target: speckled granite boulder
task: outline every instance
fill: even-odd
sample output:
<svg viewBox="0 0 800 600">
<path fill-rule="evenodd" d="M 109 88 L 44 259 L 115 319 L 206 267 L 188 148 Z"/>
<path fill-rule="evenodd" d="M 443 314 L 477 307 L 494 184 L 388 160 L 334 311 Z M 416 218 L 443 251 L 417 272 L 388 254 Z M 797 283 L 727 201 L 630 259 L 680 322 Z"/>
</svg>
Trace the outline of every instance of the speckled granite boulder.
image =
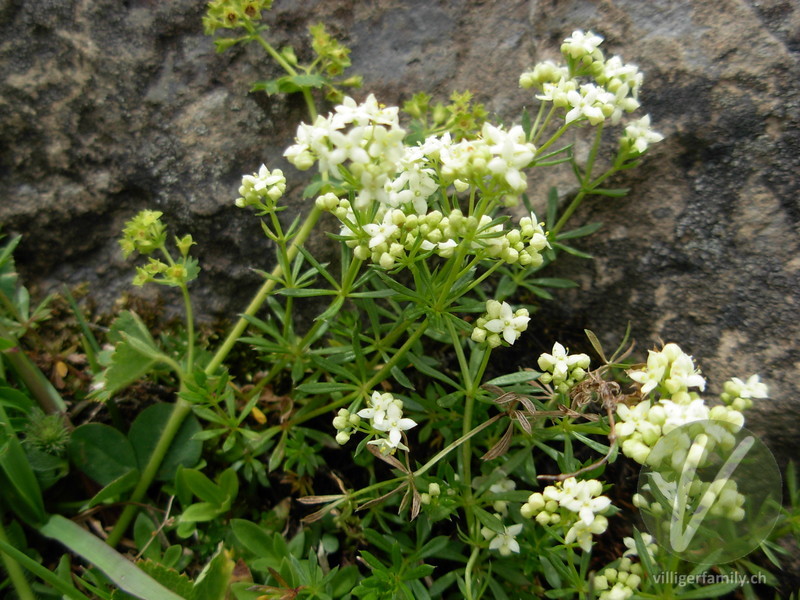
<svg viewBox="0 0 800 600">
<path fill-rule="evenodd" d="M 268 17 L 276 43 L 303 47 L 306 25 L 323 19 L 352 49 L 354 71 L 365 75 L 365 90 L 392 104 L 421 89 L 444 98 L 453 90 L 471 89 L 492 113 L 513 121 L 530 97 L 516 86 L 519 73 L 543 58 L 555 57 L 561 39 L 577 28 L 591 29 L 606 37 L 605 50 L 639 64 L 646 74 L 643 103 L 666 140 L 654 149 L 643 168 L 615 182 L 632 190 L 626 200 L 590 200 L 579 219 L 606 223 L 601 232 L 581 245 L 597 257 L 593 262 L 564 260 L 561 271 L 578 280 L 581 288 L 563 293 L 544 312 L 577 328 L 590 327 L 611 345 L 630 320 L 641 352 L 659 339 L 677 342 L 699 359 L 714 391 L 730 376 L 759 372 L 770 385 L 775 399 L 763 404 L 750 421 L 785 458 L 797 454 L 800 383 L 798 247 L 800 139 L 800 6 L 789 0 L 659 0 L 427 1 L 278 1 Z M 205 270 L 198 285 L 201 314 L 238 312 L 259 279 L 250 269 L 269 267 L 271 252 L 255 221 L 231 207 L 240 176 L 264 162 L 290 170 L 280 157 L 304 111 L 301 101 L 247 93 L 251 82 L 278 74 L 254 47 L 217 55 L 201 29 L 202 3 L 192 0 L 43 0 L 0 0 L 0 219 L 6 231 L 26 234 L 17 258 L 27 278 L 42 288 L 88 280 L 101 303 L 109 304 L 128 285 L 130 271 L 117 249 L 116 239 L 124 221 L 144 206 L 164 211 L 177 232 L 193 232 Z M 304 181 L 294 173 L 288 183 L 297 195 Z M 532 186 L 537 194 L 559 178 Z"/>
</svg>

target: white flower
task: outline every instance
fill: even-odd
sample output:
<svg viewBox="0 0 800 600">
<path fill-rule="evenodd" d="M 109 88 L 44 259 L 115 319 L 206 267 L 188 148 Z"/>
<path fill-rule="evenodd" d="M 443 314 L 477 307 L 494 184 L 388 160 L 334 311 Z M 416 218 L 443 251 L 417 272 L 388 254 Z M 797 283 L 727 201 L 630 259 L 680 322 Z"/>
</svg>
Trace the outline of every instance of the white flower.
<svg viewBox="0 0 800 600">
<path fill-rule="evenodd" d="M 389 242 L 400 229 L 391 221 L 391 213 L 387 213 L 382 223 L 370 223 L 363 226 L 363 230 L 371 237 L 368 245 L 371 250 L 381 244 Z"/>
<path fill-rule="evenodd" d="M 578 488 L 575 494 L 572 498 L 562 499 L 561 505 L 571 511 L 578 513 L 580 519 L 588 528 L 594 521 L 596 514 L 604 511 L 611 505 L 611 500 L 606 496 L 600 496 L 594 497 L 593 490 L 587 485 L 583 485 Z"/>
<path fill-rule="evenodd" d="M 384 419 L 379 424 L 373 420 L 373 426 L 377 431 L 388 432 L 389 444 L 392 448 L 397 448 L 401 442 L 402 436 L 402 432 L 414 427 L 418 424 L 411 419 L 402 417 L 402 409 L 395 403 L 391 403 L 387 409 Z"/>
<path fill-rule="evenodd" d="M 575 30 L 571 36 L 565 39 L 561 47 L 562 53 L 576 59 L 579 59 L 585 56 L 592 56 L 598 49 L 599 45 L 603 42 L 603 38 L 590 31 L 585 33 L 581 30 Z"/>
<path fill-rule="evenodd" d="M 637 153 L 641 154 L 645 152 L 650 144 L 657 143 L 663 140 L 663 136 L 650 128 L 650 116 L 646 115 L 638 120 L 630 123 L 626 126 L 624 142 Z"/>
<path fill-rule="evenodd" d="M 485 329 L 493 333 L 501 333 L 506 342 L 513 344 L 527 328 L 528 323 L 530 319 L 525 309 L 521 309 L 514 313 L 509 303 L 503 302 L 500 309 L 500 314 L 496 317 L 486 322 Z"/>
<path fill-rule="evenodd" d="M 641 536 L 647 551 L 651 559 L 654 559 L 654 556 L 657 549 L 657 545 L 653 536 L 647 533 L 642 533 Z M 638 550 L 635 543 L 635 539 L 632 537 L 623 537 L 623 543 L 627 549 L 623 554 L 623 556 L 638 556 Z"/>
<path fill-rule="evenodd" d="M 606 531 L 608 524 L 607 518 L 601 515 L 596 515 L 591 523 L 588 525 L 582 520 L 578 520 L 567 532 L 565 536 L 565 543 L 569 544 L 577 540 L 580 547 L 586 552 L 591 551 L 593 534 L 600 534 Z"/>
<path fill-rule="evenodd" d="M 630 371 L 628 373 L 632 380 L 643 385 L 641 391 L 642 395 L 647 395 L 660 384 L 668 366 L 668 359 L 662 353 L 651 350 L 648 355 L 648 359 L 646 367 L 642 370 Z"/>
<path fill-rule="evenodd" d="M 492 550 L 498 550 L 502 556 L 508 556 L 513 553 L 520 553 L 520 548 L 519 544 L 514 537 L 520 534 L 524 525 L 520 524 L 515 524 L 510 526 L 504 527 L 504 532 L 495 535 L 491 540 L 489 547 Z"/>
<path fill-rule="evenodd" d="M 390 406 L 400 402 L 393 397 L 391 393 L 380 393 L 376 390 L 372 395 L 367 408 L 361 410 L 357 413 L 359 417 L 371 419 L 374 423 L 382 423 L 386 417 L 387 412 Z M 402 408 L 402 402 L 399 407 Z"/>
</svg>

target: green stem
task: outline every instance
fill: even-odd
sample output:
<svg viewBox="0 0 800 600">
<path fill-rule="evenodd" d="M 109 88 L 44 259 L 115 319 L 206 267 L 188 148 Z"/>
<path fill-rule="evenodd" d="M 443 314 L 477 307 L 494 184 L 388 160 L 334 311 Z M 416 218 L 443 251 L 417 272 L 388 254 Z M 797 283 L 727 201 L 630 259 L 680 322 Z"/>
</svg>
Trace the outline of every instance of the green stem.
<svg viewBox="0 0 800 600">
<path fill-rule="evenodd" d="M 543 151 L 556 142 L 569 128 L 573 123 L 566 123 L 561 126 L 551 138 L 541 146 L 538 147 L 536 151 L 536 156 L 540 155 Z"/>
<path fill-rule="evenodd" d="M 49 414 L 56 413 L 67 413 L 67 407 L 62 397 L 48 379 L 23 351 L 18 339 L 0 325 L 0 336 L 11 341 L 15 347 L 4 353 L 16 373 L 35 398 L 44 412 Z"/>
<path fill-rule="evenodd" d="M 480 553 L 480 548 L 474 547 L 465 569 L 465 574 L 466 600 L 473 600 L 472 581 L 472 571 Z"/>
<path fill-rule="evenodd" d="M 155 447 L 127 504 L 120 517 L 116 523 L 107 540 L 108 545 L 115 547 L 120 541 L 139 509 L 139 505 L 150 485 L 154 479 L 169 448 L 182 423 L 191 411 L 192 405 L 179 396 L 174 405 L 171 413 Z"/>
<path fill-rule="evenodd" d="M 272 47 L 262 36 L 257 34 L 253 31 L 251 31 L 255 39 L 262 47 L 290 76 L 295 76 L 299 73 L 285 60 L 283 56 Z M 317 113 L 315 104 L 309 88 L 305 87 L 300 87 L 309 112 L 310 118 L 312 122 L 317 119 Z"/>
<path fill-rule="evenodd" d="M 496 415 L 473 429 L 468 434 L 464 435 L 451 443 L 439 452 L 420 468 L 413 472 L 413 476 L 418 477 L 424 474 L 439 462 L 443 458 L 452 451 L 494 423 L 504 415 L 504 413 Z"/>
<path fill-rule="evenodd" d="M 37 600 L 26 578 L 23 570 L 18 561 L 10 554 L 6 550 L 6 548 L 14 548 L 11 545 L 1 521 L 0 522 L 0 551 L 2 551 L 3 566 L 4 566 L 15 591 L 20 600 Z"/>
<path fill-rule="evenodd" d="M 354 391 L 346 395 L 342 398 L 310 412 L 304 414 L 288 423 L 287 427 L 295 426 L 340 407 L 349 404 L 367 390 L 373 388 L 379 383 L 384 380 L 391 370 L 404 356 L 416 342 L 420 339 L 427 329 L 428 320 L 425 318 L 419 327 L 405 343 L 394 354 L 371 379 L 362 386 L 360 390 Z"/>
<path fill-rule="evenodd" d="M 255 315 L 275 286 L 278 278 L 284 273 L 279 264 L 273 270 L 270 278 L 268 278 L 254 297 L 242 316 L 234 326 L 205 369 L 206 374 L 210 375 L 214 373 L 224 360 L 246 328 L 248 324 L 246 317 Z M 322 213 L 321 209 L 315 206 L 303 224 L 286 253 L 289 265 L 299 251 L 299 247 L 304 244 Z"/>
<path fill-rule="evenodd" d="M 587 194 L 587 190 L 581 189 L 575 197 L 549 233 L 550 233 L 553 239 L 564 226 L 571 216 L 580 205 Z"/>
<path fill-rule="evenodd" d="M 546 103 L 542 102 L 536 120 L 532 129 L 532 134 L 531 143 L 536 144 L 539 138 L 546 128 L 555 112 L 556 108 L 553 104 L 551 107 L 543 123 L 538 127 L 539 121 Z"/>
<path fill-rule="evenodd" d="M 186 367 L 186 372 L 191 373 L 193 369 L 194 354 L 195 346 L 195 331 L 193 309 L 189 292 L 186 285 L 183 283 L 180 287 L 184 303 L 187 328 L 187 344 Z"/>
</svg>

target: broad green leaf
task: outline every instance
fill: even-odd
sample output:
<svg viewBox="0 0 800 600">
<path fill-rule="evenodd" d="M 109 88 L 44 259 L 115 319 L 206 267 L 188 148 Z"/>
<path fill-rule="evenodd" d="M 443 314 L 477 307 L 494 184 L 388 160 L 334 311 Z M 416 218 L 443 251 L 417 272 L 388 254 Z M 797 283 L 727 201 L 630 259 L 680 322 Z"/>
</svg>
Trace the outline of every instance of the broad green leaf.
<svg viewBox="0 0 800 600">
<path fill-rule="evenodd" d="M 172 413 L 173 405 L 164 403 L 152 405 L 140 413 L 131 426 L 128 437 L 133 448 L 140 469 L 144 469 Z M 186 467 L 194 466 L 200 458 L 202 450 L 202 442 L 193 438 L 202 428 L 196 417 L 191 413 L 183 422 L 175 436 L 169 449 L 163 459 L 156 478 L 161 481 L 167 481 L 173 479 L 179 465 Z"/>
<path fill-rule="evenodd" d="M 206 502 L 220 506 L 224 503 L 226 496 L 219 485 L 215 484 L 205 475 L 197 469 L 187 469 L 180 470 L 180 477 L 183 478 L 185 483 L 195 496 Z"/>
<path fill-rule="evenodd" d="M 73 431 L 68 451 L 70 460 L 82 471 L 92 479 L 103 486 L 107 486 L 124 475 L 138 468 L 136 457 L 129 441 L 121 432 L 110 426 L 98 423 L 89 423 L 80 426 Z"/>
<path fill-rule="evenodd" d="M 274 552 L 272 542 L 272 536 L 259 526 L 253 522 L 242 519 L 232 519 L 230 525 L 235 537 L 242 545 L 248 551 L 257 556 L 272 556 Z"/>
<path fill-rule="evenodd" d="M 161 354 L 145 325 L 137 315 L 130 311 L 123 311 L 115 321 L 109 333 L 109 340 L 115 342 L 115 348 L 111 356 L 110 363 L 102 375 L 100 381 L 102 385 L 93 397 L 101 401 L 106 401 L 117 391 L 126 387 L 148 373 L 158 361 Z"/>
<path fill-rule="evenodd" d="M 192 504 L 180 515 L 180 522 L 185 523 L 207 522 L 216 518 L 226 510 L 220 506 L 214 503 L 204 502 Z"/>
</svg>

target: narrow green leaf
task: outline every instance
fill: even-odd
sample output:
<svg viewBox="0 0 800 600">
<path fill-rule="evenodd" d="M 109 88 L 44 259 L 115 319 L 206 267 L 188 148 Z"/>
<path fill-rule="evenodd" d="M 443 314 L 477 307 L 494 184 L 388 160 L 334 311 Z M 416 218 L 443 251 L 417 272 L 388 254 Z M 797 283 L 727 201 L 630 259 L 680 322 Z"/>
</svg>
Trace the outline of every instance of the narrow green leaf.
<svg viewBox="0 0 800 600">
<path fill-rule="evenodd" d="M 572 239 L 587 236 L 597 231 L 602 227 L 602 223 L 591 223 L 581 227 L 565 232 L 558 234 L 556 238 L 558 240 Z"/>
<path fill-rule="evenodd" d="M 87 509 L 101 504 L 107 501 L 120 498 L 122 494 L 134 487 L 138 481 L 140 475 L 138 469 L 133 469 L 126 472 L 111 482 L 103 488 L 90 500 L 86 506 Z"/>
<path fill-rule="evenodd" d="M 492 514 L 481 508 L 476 506 L 473 509 L 475 515 L 482 524 L 496 533 L 504 533 L 505 529 L 501 520 Z"/>
<path fill-rule="evenodd" d="M 12 430 L 9 424 L 4 410 L 0 407 L 0 469 L 0 498 L 21 518 L 32 525 L 43 522 L 46 518 L 42 493 L 39 484 L 26 456 L 21 444 Z"/>
<path fill-rule="evenodd" d="M 299 385 L 296 389 L 308 394 L 322 394 L 343 391 L 354 391 L 358 388 L 353 384 L 333 382 L 320 382 L 318 383 L 308 383 Z"/>
<path fill-rule="evenodd" d="M 584 329 L 585 334 L 589 340 L 593 348 L 598 355 L 604 363 L 609 363 L 605 355 L 600 342 L 596 335 L 592 331 L 588 329 Z"/>
<path fill-rule="evenodd" d="M 52 515 L 48 521 L 39 528 L 40 534 L 57 541 L 101 570 L 121 589 L 143 600 L 187 600 L 172 592 L 156 581 L 103 541 L 73 522 L 59 515 Z"/>
<path fill-rule="evenodd" d="M 688 600 L 691 599 L 696 599 L 703 600 L 722 596 L 738 588 L 740 584 L 734 581 L 735 582 L 717 583 L 682 593 L 679 592 L 675 597 Z"/>
<path fill-rule="evenodd" d="M 541 373 L 534 371 L 519 371 L 521 372 L 511 373 L 497 377 L 485 383 L 485 385 L 505 386 L 520 383 L 527 383 L 532 381 L 539 377 Z"/>
</svg>

